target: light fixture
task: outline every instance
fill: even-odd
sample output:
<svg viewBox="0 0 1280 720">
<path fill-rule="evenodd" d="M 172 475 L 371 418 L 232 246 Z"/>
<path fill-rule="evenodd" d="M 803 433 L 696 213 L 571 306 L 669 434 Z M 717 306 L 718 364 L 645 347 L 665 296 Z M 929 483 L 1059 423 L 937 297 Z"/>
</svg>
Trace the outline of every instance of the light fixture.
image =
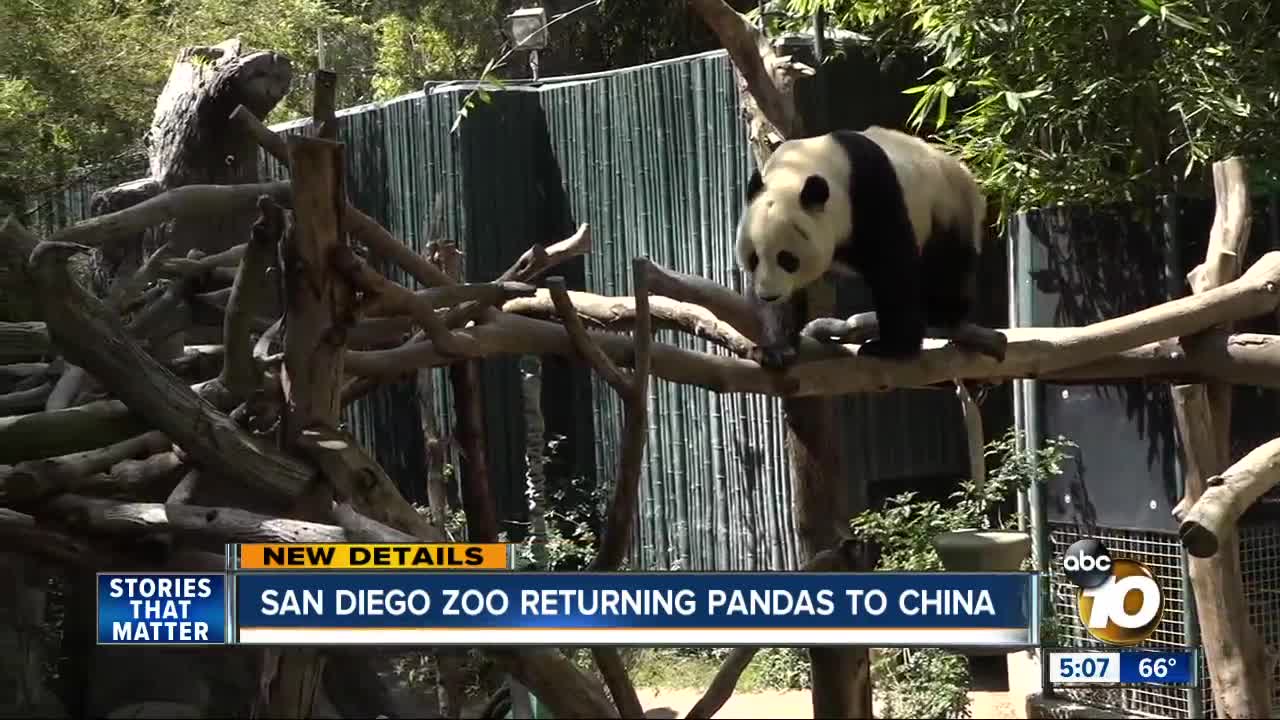
<svg viewBox="0 0 1280 720">
<path fill-rule="evenodd" d="M 547 47 L 547 14 L 545 9 L 541 7 L 531 7 L 517 10 L 506 16 L 504 30 L 506 34 L 519 50 L 536 51 Z"/>
</svg>

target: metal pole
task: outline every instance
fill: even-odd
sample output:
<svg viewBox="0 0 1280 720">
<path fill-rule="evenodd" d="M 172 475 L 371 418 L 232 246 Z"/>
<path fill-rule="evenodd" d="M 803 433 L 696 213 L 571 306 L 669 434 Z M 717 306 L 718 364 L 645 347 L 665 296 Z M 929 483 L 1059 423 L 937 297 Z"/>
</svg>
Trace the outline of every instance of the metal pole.
<svg viewBox="0 0 1280 720">
<path fill-rule="evenodd" d="M 1029 229 L 1023 216 L 1010 217 L 1006 230 L 1009 234 L 1008 249 L 1014 269 L 1010 285 L 1015 295 L 1011 301 L 1019 325 L 1033 322 L 1031 307 L 1033 287 L 1030 276 L 1032 244 L 1027 237 Z M 1042 579 L 1040 593 L 1041 607 L 1047 607 L 1052 600 L 1051 585 L 1048 581 L 1050 547 L 1047 517 L 1047 493 L 1040 482 L 1030 484 L 1027 499 L 1032 540 L 1033 562 Z M 1021 419 L 1025 437 L 1024 452 L 1036 452 L 1042 444 L 1039 410 L 1039 383 L 1032 380 L 1017 381 L 1020 387 L 1015 410 L 1021 410 Z M 1041 638 L 1042 647 L 1039 654 L 1041 695 L 1048 698 L 1054 695 L 1050 679 L 1050 670 Z"/>
</svg>

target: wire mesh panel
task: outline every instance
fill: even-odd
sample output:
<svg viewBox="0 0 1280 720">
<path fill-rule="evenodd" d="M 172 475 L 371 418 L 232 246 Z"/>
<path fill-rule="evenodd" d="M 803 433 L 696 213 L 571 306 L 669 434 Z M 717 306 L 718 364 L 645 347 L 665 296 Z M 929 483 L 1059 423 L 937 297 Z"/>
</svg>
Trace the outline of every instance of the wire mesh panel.
<svg viewBox="0 0 1280 720">
<path fill-rule="evenodd" d="M 1109 647 L 1089 635 L 1078 616 L 1075 587 L 1063 576 L 1060 559 L 1070 545 L 1082 538 L 1093 537 L 1101 540 L 1113 556 L 1134 559 L 1146 565 L 1155 576 L 1165 599 L 1164 614 L 1154 634 L 1137 649 L 1170 650 L 1191 646 L 1189 630 L 1193 625 L 1194 598 L 1185 597 L 1183 579 L 1186 575 L 1180 542 L 1175 534 L 1102 528 L 1086 532 L 1075 526 L 1054 523 L 1050 529 L 1051 556 L 1050 583 L 1051 603 L 1057 619 L 1058 637 L 1051 643 L 1064 648 L 1103 649 Z M 1242 528 L 1240 556 L 1251 625 L 1261 632 L 1268 647 L 1280 644 L 1280 560 L 1280 529 L 1260 526 Z M 1180 718 L 1193 717 L 1193 693 L 1201 693 L 1205 717 L 1217 717 L 1207 667 L 1201 653 L 1200 688 L 1150 686 L 1125 688 L 1059 688 L 1055 692 L 1079 701 L 1143 716 Z M 1280 674 L 1276 676 L 1273 710 L 1280 709 Z"/>
</svg>

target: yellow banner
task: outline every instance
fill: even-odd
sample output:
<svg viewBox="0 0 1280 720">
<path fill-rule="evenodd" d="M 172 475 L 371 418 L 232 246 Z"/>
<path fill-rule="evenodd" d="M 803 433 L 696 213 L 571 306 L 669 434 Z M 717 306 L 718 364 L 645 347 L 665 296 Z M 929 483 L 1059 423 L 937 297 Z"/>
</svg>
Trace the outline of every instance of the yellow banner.
<svg viewBox="0 0 1280 720">
<path fill-rule="evenodd" d="M 509 545 L 500 543 L 483 544 L 449 543 L 429 544 L 242 544 L 238 546 L 239 568 L 258 570 L 462 570 L 509 570 Z"/>
</svg>

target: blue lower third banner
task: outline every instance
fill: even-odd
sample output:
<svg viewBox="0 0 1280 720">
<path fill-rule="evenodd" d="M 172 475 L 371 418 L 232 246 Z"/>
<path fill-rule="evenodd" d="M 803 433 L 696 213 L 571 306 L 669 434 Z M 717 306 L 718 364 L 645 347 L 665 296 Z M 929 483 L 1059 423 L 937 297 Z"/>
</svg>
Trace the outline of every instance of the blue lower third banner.
<svg viewBox="0 0 1280 720">
<path fill-rule="evenodd" d="M 228 576 L 221 573 L 100 573 L 97 579 L 98 644 L 169 645 L 223 644 L 228 641 Z"/>
<path fill-rule="evenodd" d="M 961 647 L 1025 647 L 1037 644 L 1037 578 L 1034 574 L 904 573 L 476 573 L 248 573 L 235 576 L 235 643 L 270 645 L 428 644 L 443 645 L 815 646 L 834 645 Z"/>
</svg>

